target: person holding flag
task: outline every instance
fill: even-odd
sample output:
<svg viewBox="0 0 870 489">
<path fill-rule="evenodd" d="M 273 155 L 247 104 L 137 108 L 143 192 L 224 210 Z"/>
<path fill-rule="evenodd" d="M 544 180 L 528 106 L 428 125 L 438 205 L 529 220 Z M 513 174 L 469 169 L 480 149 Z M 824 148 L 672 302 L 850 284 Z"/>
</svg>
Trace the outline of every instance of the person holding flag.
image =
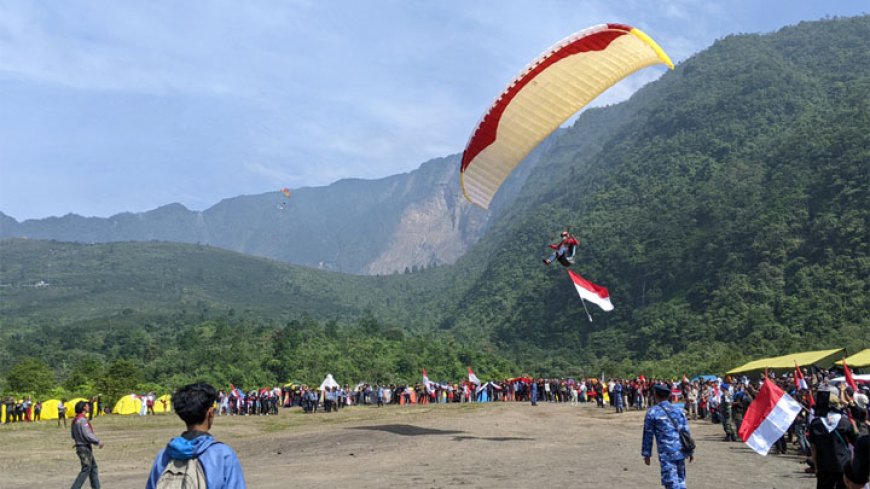
<svg viewBox="0 0 870 489">
<path fill-rule="evenodd" d="M 814 400 L 810 389 L 804 374 L 799 365 L 795 361 L 795 371 L 794 380 L 799 401 L 804 401 L 811 409 L 814 405 Z"/>
<path fill-rule="evenodd" d="M 422 369 L 423 383 L 427 395 L 431 397 L 436 392 L 435 388 L 437 384 L 429 379 L 428 375 L 425 369 Z"/>
<path fill-rule="evenodd" d="M 478 378 L 472 370 L 470 366 L 466 368 L 468 369 L 468 381 L 477 386 L 479 386 L 481 383 L 480 379 Z"/>
<path fill-rule="evenodd" d="M 741 440 L 760 455 L 767 455 L 770 449 L 786 432 L 801 410 L 801 405 L 785 392 L 772 380 L 765 375 L 762 385 L 746 412 L 738 434 Z"/>
</svg>

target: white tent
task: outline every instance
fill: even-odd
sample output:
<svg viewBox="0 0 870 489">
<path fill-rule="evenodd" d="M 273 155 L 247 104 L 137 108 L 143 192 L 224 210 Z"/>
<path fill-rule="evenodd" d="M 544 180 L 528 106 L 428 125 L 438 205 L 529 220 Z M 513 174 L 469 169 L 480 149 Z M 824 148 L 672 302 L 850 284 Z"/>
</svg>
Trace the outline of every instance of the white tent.
<svg viewBox="0 0 870 489">
<path fill-rule="evenodd" d="M 334 379 L 332 375 L 333 374 L 327 374 L 326 378 L 324 380 L 321 384 L 319 388 L 322 392 L 325 388 L 339 387 L 339 385 Z"/>
</svg>

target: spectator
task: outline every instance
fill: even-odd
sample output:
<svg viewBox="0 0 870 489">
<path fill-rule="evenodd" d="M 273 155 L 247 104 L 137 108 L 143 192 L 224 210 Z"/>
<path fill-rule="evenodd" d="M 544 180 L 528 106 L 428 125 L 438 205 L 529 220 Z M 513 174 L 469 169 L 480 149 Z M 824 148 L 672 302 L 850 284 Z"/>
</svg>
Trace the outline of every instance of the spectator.
<svg viewBox="0 0 870 489">
<path fill-rule="evenodd" d="M 217 391 L 210 384 L 198 383 L 182 387 L 172 397 L 173 410 L 186 423 L 186 431 L 172 440 L 157 456 L 146 485 L 146 489 L 155 489 L 160 481 L 178 481 L 189 487 L 207 487 L 211 489 L 242 489 L 246 487 L 240 462 L 235 453 L 228 445 L 215 441 L 208 431 L 212 427 L 215 416 L 215 404 L 218 399 Z"/>
<path fill-rule="evenodd" d="M 76 452 L 81 464 L 81 470 L 70 489 L 78 489 L 83 486 L 85 479 L 90 479 L 90 484 L 93 489 L 99 489 L 100 485 L 98 473 L 98 468 L 93 455 L 92 445 L 97 445 L 100 449 L 105 445 L 95 435 L 92 427 L 88 419 L 88 415 L 90 411 L 90 405 L 85 401 L 79 401 L 75 406 L 76 417 L 72 424 L 71 431 L 71 435 L 74 441 L 74 445 Z"/>
</svg>

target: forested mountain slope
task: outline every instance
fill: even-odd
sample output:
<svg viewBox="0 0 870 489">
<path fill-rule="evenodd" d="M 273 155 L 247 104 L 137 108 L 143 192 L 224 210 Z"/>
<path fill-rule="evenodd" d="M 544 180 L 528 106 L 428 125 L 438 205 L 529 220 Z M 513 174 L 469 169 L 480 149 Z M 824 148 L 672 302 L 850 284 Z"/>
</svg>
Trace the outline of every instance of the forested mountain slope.
<svg viewBox="0 0 870 489">
<path fill-rule="evenodd" d="M 517 201 L 526 203 L 509 211 L 456 267 L 473 275 L 461 309 L 448 323 L 468 337 L 478 337 L 483 329 L 491 340 L 530 360 L 546 357 L 558 365 L 582 366 L 617 361 L 627 368 L 640 362 L 725 368 L 744 355 L 831 346 L 866 346 L 870 340 L 870 259 L 868 255 L 870 204 L 870 16 L 799 24 L 769 35 L 732 35 L 682 64 L 620 106 L 587 111 L 542 159 Z M 582 243 L 575 269 L 591 280 L 609 287 L 617 310 L 610 314 L 598 313 L 590 324 L 564 271 L 541 265 L 544 241 L 568 224 L 578 232 Z"/>
</svg>

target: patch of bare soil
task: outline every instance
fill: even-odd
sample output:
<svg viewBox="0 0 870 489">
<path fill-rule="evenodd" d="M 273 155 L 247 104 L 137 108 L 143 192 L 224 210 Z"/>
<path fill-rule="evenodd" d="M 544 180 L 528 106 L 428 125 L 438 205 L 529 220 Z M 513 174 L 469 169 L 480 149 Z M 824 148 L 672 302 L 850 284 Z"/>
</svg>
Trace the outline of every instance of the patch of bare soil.
<svg viewBox="0 0 870 489">
<path fill-rule="evenodd" d="M 249 488 L 326 487 L 380 488 L 384 487 L 463 488 L 566 487 L 661 487 L 658 462 L 646 467 L 640 456 L 643 412 L 616 413 L 589 405 L 496 403 L 488 404 L 393 407 L 352 407 L 336 413 L 302 414 L 297 408 L 266 417 L 218 417 L 211 433 L 235 449 L 241 460 Z M 696 460 L 687 466 L 689 488 L 745 487 L 794 489 L 815 487 L 815 479 L 803 472 L 804 466 L 791 445 L 791 455 L 758 456 L 742 443 L 723 442 L 721 426 L 702 421 L 691 424 L 698 446 Z M 52 422 L 0 426 L 0 488 L 69 487 L 80 469 L 68 431 Z M 107 444 L 103 450 L 95 450 L 102 486 L 108 488 L 143 488 L 156 453 L 184 427 L 175 415 L 103 417 L 93 421 L 95 431 Z"/>
</svg>

